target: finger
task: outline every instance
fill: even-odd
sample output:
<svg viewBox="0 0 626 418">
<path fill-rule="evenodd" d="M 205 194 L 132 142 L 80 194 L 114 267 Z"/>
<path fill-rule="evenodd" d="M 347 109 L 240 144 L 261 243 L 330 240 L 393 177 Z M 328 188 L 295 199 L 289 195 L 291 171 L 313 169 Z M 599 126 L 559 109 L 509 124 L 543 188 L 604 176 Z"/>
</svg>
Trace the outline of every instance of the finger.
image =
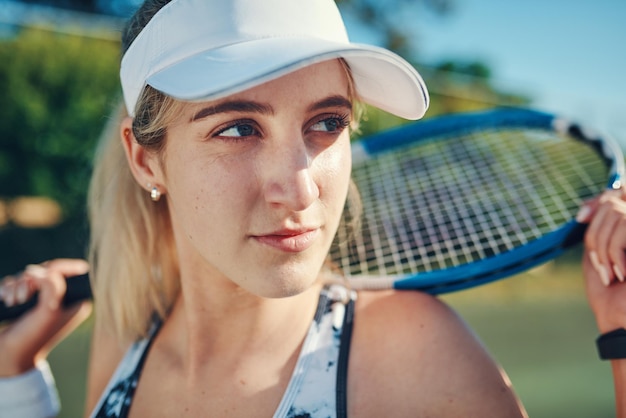
<svg viewBox="0 0 626 418">
<path fill-rule="evenodd" d="M 620 189 L 618 190 L 608 190 L 599 195 L 592 198 L 584 201 L 575 218 L 577 222 L 582 223 L 589 223 L 594 217 L 598 209 L 602 202 L 609 198 L 614 198 L 619 199 L 621 198 L 626 199 L 626 194 Z"/>
<path fill-rule="evenodd" d="M 4 331 L 4 352 L 17 371 L 22 371 L 30 369 L 36 360 L 45 357 L 52 347 L 62 338 L 78 326 L 91 312 L 91 303 L 78 304 L 69 308 L 62 308 L 61 302 L 66 290 L 66 281 L 64 276 L 57 271 L 47 269 L 41 266 L 28 268 L 28 273 L 23 273 L 24 280 L 30 280 L 39 292 L 39 299 L 36 306 L 17 320 L 9 325 Z"/>
<path fill-rule="evenodd" d="M 589 231 L 593 241 L 593 251 L 597 254 L 599 262 L 607 267 L 612 274 L 612 261 L 610 255 L 610 248 L 613 237 L 618 228 L 621 218 L 620 213 L 615 210 L 615 201 L 608 201 L 601 205 L 596 215 L 589 226 Z"/>
<path fill-rule="evenodd" d="M 0 288 L 0 298 L 7 307 L 13 306 L 15 303 L 15 293 L 16 279 L 12 276 L 6 276 L 2 281 Z"/>
<path fill-rule="evenodd" d="M 18 319 L 5 326 L 0 331 L 0 369 L 4 375 L 16 375 L 32 368 L 37 361 L 45 357 L 58 341 L 76 328 L 91 313 L 91 304 L 87 302 L 78 304 L 68 308 L 63 308 L 61 302 L 66 291 L 66 277 L 84 273 L 88 270 L 86 261 L 81 260 L 56 260 L 42 264 L 29 266 L 16 278 L 12 276 L 1 285 L 3 299 L 13 304 L 32 295 L 36 291 L 40 292 L 37 305 Z"/>
<path fill-rule="evenodd" d="M 75 259 L 56 259 L 56 260 L 45 262 L 40 265 L 28 265 L 24 272 L 24 275 L 33 279 L 36 288 L 40 290 L 39 301 L 43 304 L 47 304 L 50 309 L 55 310 L 59 307 L 66 292 L 67 286 L 66 278 L 88 272 L 88 265 L 86 261 Z"/>
<path fill-rule="evenodd" d="M 89 264 L 85 260 L 79 259 L 57 259 L 43 263 L 42 262 L 42 266 L 52 271 L 57 271 L 61 273 L 65 278 L 69 277 L 84 274 L 88 272 L 89 268 Z"/>
<path fill-rule="evenodd" d="M 593 217 L 596 211 L 599 204 L 600 195 L 584 202 L 578 212 L 575 218 L 577 222 L 582 223 L 588 223 Z"/>
<path fill-rule="evenodd" d="M 586 281 L 586 287 L 589 294 L 596 295 L 600 291 L 606 288 L 606 285 L 599 275 L 599 272 L 593 260 L 593 256 L 591 252 L 585 251 L 583 258 L 583 268 L 584 274 Z"/>
<path fill-rule="evenodd" d="M 19 277 L 19 279 L 16 284 L 16 304 L 22 304 L 26 302 L 39 290 L 39 286 L 37 280 L 35 280 L 35 276 L 39 274 L 45 274 L 39 271 L 41 267 L 34 265 L 28 265 Z"/>
<path fill-rule="evenodd" d="M 34 292 L 33 287 L 29 279 L 22 276 L 21 274 L 19 278 L 12 276 L 5 277 L 0 284 L 0 302 L 4 303 L 5 306 L 10 307 L 15 305 L 24 303 L 31 297 Z"/>
<path fill-rule="evenodd" d="M 588 254 L 588 258 L 591 266 L 595 272 L 595 276 L 597 276 L 598 280 L 595 280 L 602 283 L 605 287 L 610 285 L 612 279 L 612 275 L 607 268 L 606 265 L 600 262 L 597 253 L 594 251 L 590 251 Z"/>
<path fill-rule="evenodd" d="M 27 278 L 23 278 L 17 282 L 17 284 L 15 287 L 15 304 L 22 304 L 26 302 L 30 297 L 33 293 L 32 287 L 29 280 Z"/>
<path fill-rule="evenodd" d="M 51 311 L 56 311 L 60 306 L 67 287 L 65 277 L 58 272 L 39 266 L 32 266 L 29 272 L 32 276 L 39 291 L 39 299 L 37 308 L 45 308 Z"/>
<path fill-rule="evenodd" d="M 608 255 L 614 274 L 620 282 L 625 282 L 626 264 L 626 213 L 623 213 L 615 224 L 614 233 L 611 235 L 608 246 Z"/>
<path fill-rule="evenodd" d="M 588 217 L 589 228 L 588 226 L 585 236 L 585 245 L 591 250 L 596 251 L 598 246 L 597 238 L 601 229 L 606 226 L 606 218 L 611 215 L 612 212 L 620 210 L 621 206 L 624 202 L 620 199 L 620 195 L 615 191 L 602 193 L 589 207 L 590 214 Z"/>
<path fill-rule="evenodd" d="M 591 266 L 595 272 L 595 275 L 601 282 L 604 286 L 609 286 L 614 276 L 614 272 L 609 266 L 606 248 L 608 240 L 607 230 L 611 229 L 610 221 L 610 211 L 606 210 L 606 206 L 598 200 L 598 205 L 585 234 L 585 246 L 588 253 L 588 258 Z"/>
<path fill-rule="evenodd" d="M 624 261 L 620 261 L 618 262 L 614 262 L 612 266 L 613 272 L 619 282 L 624 282 L 626 279 L 625 273 L 626 269 L 625 263 Z M 624 258 L 622 253 L 622 259 Z"/>
<path fill-rule="evenodd" d="M 626 203 L 615 193 L 607 194 L 600 201 L 600 205 L 588 229 L 589 236 L 586 237 L 586 242 L 593 251 L 597 252 L 600 263 L 607 265 L 611 270 L 616 271 L 611 267 L 617 263 L 619 271 L 622 263 L 622 253 L 624 249 L 624 235 L 626 235 Z"/>
</svg>

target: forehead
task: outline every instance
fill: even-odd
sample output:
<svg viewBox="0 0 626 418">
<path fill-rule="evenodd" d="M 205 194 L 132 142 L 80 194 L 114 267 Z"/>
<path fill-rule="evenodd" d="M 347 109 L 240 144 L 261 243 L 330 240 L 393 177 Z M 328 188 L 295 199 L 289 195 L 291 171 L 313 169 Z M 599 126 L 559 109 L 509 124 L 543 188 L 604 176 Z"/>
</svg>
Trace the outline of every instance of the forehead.
<svg viewBox="0 0 626 418">
<path fill-rule="evenodd" d="M 259 85 L 224 98 L 208 102 L 192 102 L 186 107 L 193 110 L 208 106 L 214 103 L 236 100 L 246 100 L 269 101 L 287 95 L 291 101 L 307 102 L 314 101 L 329 95 L 341 95 L 351 100 L 353 99 L 351 92 L 350 79 L 347 66 L 338 60 L 334 59 L 310 65 Z"/>
<path fill-rule="evenodd" d="M 342 64 L 340 60 L 334 59 L 333 60 L 325 61 L 307 66 L 247 90 L 242 93 L 254 93 L 258 91 L 270 91 L 284 88 L 295 87 L 299 87 L 298 93 L 303 91 L 299 89 L 305 89 L 309 88 L 313 90 L 328 89 L 336 89 L 340 88 L 347 89 L 348 85 L 348 71 L 346 66 Z"/>
</svg>

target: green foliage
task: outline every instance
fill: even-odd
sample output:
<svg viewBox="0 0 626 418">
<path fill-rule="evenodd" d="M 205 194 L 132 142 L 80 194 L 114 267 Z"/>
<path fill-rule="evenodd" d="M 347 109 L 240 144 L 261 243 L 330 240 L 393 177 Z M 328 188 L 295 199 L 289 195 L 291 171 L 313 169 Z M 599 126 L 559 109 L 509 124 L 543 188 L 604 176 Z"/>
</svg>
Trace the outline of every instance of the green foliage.
<svg viewBox="0 0 626 418">
<path fill-rule="evenodd" d="M 520 106 L 529 104 L 529 99 L 519 94 L 500 91 L 492 85 L 490 68 L 484 63 L 477 61 L 464 62 L 452 58 L 430 68 L 414 62 L 414 66 L 418 68 L 425 81 L 430 93 L 431 103 L 426 117 L 458 112 L 481 110 L 498 106 Z M 419 61 L 419 22 L 426 14 L 444 18 L 454 13 L 458 0 L 336 0 L 344 15 L 353 17 L 365 28 L 369 29 L 378 38 L 377 42 L 409 60 Z M 365 136 L 408 122 L 376 109 L 367 107 L 359 129 L 354 138 Z"/>
<path fill-rule="evenodd" d="M 409 58 L 416 50 L 416 41 L 420 38 L 417 30 L 419 26 L 416 22 L 423 18 L 424 11 L 439 16 L 449 15 L 455 7 L 456 0 L 337 0 L 339 7 L 345 15 L 351 15 L 381 38 L 381 45 Z"/>
<path fill-rule="evenodd" d="M 522 94 L 507 92 L 495 87 L 490 79 L 491 73 L 489 68 L 481 62 L 465 62 L 452 60 L 443 62 L 434 68 L 413 63 L 423 77 L 430 93 L 430 105 L 425 118 L 433 117 L 445 114 L 484 110 L 490 108 L 506 106 L 525 106 L 530 103 L 530 99 Z M 366 105 L 363 117 L 355 137 L 367 136 L 395 126 L 411 122 Z"/>
<path fill-rule="evenodd" d="M 22 195 L 49 196 L 61 204 L 67 217 L 77 216 L 83 210 L 93 151 L 113 99 L 118 96 L 118 67 L 119 45 L 114 42 L 71 36 L 26 28 L 15 38 L 0 42 L 0 106 L 2 113 L 0 120 L 0 197 L 9 198 Z"/>
<path fill-rule="evenodd" d="M 112 103 L 119 96 L 118 67 L 119 46 L 117 42 L 65 35 L 32 29 L 24 29 L 16 38 L 0 42 L 0 107 L 3 111 L 0 120 L 0 199 L 26 195 L 51 197 L 62 205 L 66 219 L 82 218 L 93 151 Z M 498 105 L 516 105 L 528 103 L 523 97 L 498 91 L 490 84 L 488 67 L 479 62 L 462 63 L 457 61 L 447 61 L 432 69 L 417 65 L 431 92 L 431 105 L 426 117 L 445 113 L 481 109 Z M 368 135 L 407 122 L 392 115 L 368 106 L 357 136 Z"/>
</svg>

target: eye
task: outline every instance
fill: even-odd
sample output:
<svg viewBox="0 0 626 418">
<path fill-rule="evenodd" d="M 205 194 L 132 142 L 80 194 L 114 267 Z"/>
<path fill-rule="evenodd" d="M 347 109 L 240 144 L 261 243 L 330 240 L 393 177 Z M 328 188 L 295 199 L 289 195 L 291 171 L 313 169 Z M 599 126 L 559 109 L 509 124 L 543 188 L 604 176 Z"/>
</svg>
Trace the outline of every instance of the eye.
<svg viewBox="0 0 626 418">
<path fill-rule="evenodd" d="M 244 121 L 240 121 L 228 127 L 217 132 L 215 135 L 217 137 L 240 138 L 254 136 L 260 134 L 256 128 L 252 123 Z"/>
<path fill-rule="evenodd" d="M 349 115 L 332 115 L 334 116 L 326 117 L 313 124 L 310 128 L 310 130 L 318 132 L 325 132 L 334 133 L 343 131 L 350 123 L 350 119 Z"/>
</svg>

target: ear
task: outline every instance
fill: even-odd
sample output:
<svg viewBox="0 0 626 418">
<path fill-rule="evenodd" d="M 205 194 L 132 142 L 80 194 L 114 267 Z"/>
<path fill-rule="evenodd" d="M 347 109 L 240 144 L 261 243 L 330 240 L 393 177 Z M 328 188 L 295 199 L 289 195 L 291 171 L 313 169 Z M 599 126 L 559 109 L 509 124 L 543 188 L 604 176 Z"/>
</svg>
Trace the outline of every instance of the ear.
<svg viewBox="0 0 626 418">
<path fill-rule="evenodd" d="M 147 150 L 137 142 L 132 129 L 132 123 L 133 119 L 130 116 L 123 119 L 120 128 L 120 133 L 123 147 L 124 147 L 128 163 L 132 173 L 135 179 L 141 187 L 150 192 L 152 187 L 158 187 L 161 194 L 166 193 L 163 171 L 157 154 Z"/>
</svg>

